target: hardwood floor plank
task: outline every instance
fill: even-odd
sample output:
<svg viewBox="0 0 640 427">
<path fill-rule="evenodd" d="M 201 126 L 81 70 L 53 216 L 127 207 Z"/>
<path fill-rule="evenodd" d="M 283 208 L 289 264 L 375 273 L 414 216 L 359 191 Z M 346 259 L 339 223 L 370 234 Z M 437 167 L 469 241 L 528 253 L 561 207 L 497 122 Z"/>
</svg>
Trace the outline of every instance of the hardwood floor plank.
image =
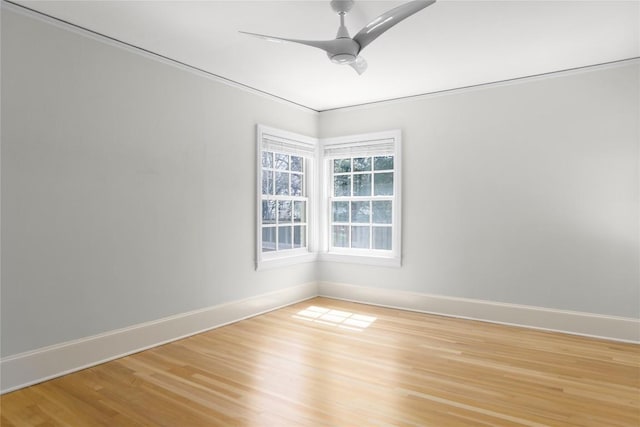
<svg viewBox="0 0 640 427">
<path fill-rule="evenodd" d="M 390 309 L 322 298 L 307 301 L 1 396 L 0 421 L 1 426 L 149 426 L 512 426 L 640 426 L 640 346 L 609 341 Z"/>
</svg>

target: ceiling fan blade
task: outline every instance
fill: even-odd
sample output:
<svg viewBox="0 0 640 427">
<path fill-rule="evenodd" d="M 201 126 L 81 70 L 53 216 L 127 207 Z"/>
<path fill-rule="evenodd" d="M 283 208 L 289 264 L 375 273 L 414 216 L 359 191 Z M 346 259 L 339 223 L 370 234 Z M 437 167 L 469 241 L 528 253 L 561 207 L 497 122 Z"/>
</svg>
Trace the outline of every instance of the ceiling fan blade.
<svg viewBox="0 0 640 427">
<path fill-rule="evenodd" d="M 361 56 L 357 56 L 356 60 L 353 62 L 349 64 L 356 72 L 360 75 L 365 72 L 368 66 L 368 65 L 365 59 Z"/>
<path fill-rule="evenodd" d="M 374 40 L 382 34 L 398 23 L 421 10 L 434 3 L 437 0 L 413 0 L 388 11 L 376 18 L 359 31 L 353 39 L 360 45 L 360 52 Z"/>
<path fill-rule="evenodd" d="M 287 42 L 301 44 L 317 48 L 325 51 L 326 52 L 333 52 L 335 44 L 335 40 L 320 41 L 306 40 L 290 39 L 271 36 L 253 33 L 241 31 L 238 32 L 259 38 L 269 41 L 276 42 Z"/>
</svg>

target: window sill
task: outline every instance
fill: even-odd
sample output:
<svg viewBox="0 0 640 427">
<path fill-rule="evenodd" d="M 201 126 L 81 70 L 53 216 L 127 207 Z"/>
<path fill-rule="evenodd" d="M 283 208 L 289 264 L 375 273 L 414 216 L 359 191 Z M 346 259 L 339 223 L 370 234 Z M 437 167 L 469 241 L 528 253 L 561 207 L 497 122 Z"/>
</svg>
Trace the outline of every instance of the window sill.
<svg viewBox="0 0 640 427">
<path fill-rule="evenodd" d="M 398 268 L 401 267 L 401 257 L 385 257 L 370 255 L 357 255 L 333 253 L 319 253 L 317 259 L 318 261 L 325 262 L 336 262 L 368 265 L 388 267 L 394 267 Z"/>
<path fill-rule="evenodd" d="M 304 252 L 302 253 L 297 253 L 289 255 L 282 255 L 275 257 L 263 259 L 257 262 L 256 267 L 256 271 L 260 271 L 283 267 L 305 263 L 317 261 L 317 253 Z"/>
</svg>

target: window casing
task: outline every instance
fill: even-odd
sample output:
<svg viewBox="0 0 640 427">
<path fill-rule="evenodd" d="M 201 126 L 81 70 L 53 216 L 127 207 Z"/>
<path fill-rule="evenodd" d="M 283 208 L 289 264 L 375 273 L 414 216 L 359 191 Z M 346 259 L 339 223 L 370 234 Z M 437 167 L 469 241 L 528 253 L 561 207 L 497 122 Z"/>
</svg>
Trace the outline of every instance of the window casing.
<svg viewBox="0 0 640 427">
<path fill-rule="evenodd" d="M 401 166 L 400 131 L 389 131 L 327 139 L 322 141 L 324 194 L 323 195 L 323 246 L 321 260 L 342 261 L 392 266 L 399 266 L 401 262 Z"/>
<path fill-rule="evenodd" d="M 316 257 L 312 253 L 313 249 L 311 245 L 315 234 L 310 225 L 314 207 L 314 162 L 316 157 L 317 141 L 311 138 L 259 125 L 257 131 L 257 175 L 258 179 L 257 220 L 257 268 L 285 265 L 311 260 Z"/>
</svg>

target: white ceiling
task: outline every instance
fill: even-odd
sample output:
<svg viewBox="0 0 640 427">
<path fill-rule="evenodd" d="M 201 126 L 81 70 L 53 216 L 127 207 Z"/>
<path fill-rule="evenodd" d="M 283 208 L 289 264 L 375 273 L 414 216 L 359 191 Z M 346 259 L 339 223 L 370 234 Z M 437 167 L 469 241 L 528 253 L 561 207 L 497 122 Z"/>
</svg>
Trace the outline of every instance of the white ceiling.
<svg viewBox="0 0 640 427">
<path fill-rule="evenodd" d="M 463 1 L 441 0 L 397 25 L 368 46 L 362 54 L 368 61 L 369 69 L 359 77 L 351 67 L 331 64 L 323 51 L 302 45 L 273 43 L 240 34 L 239 30 L 292 38 L 325 40 L 335 38 L 339 20 L 326 1 L 50 1 L 15 1 L 29 8 L 193 66 L 211 73 L 319 111 L 377 101 L 428 93 L 640 57 L 640 1 L 599 1 Z M 357 1 L 346 22 L 352 36 L 372 19 L 404 1 Z"/>
</svg>

